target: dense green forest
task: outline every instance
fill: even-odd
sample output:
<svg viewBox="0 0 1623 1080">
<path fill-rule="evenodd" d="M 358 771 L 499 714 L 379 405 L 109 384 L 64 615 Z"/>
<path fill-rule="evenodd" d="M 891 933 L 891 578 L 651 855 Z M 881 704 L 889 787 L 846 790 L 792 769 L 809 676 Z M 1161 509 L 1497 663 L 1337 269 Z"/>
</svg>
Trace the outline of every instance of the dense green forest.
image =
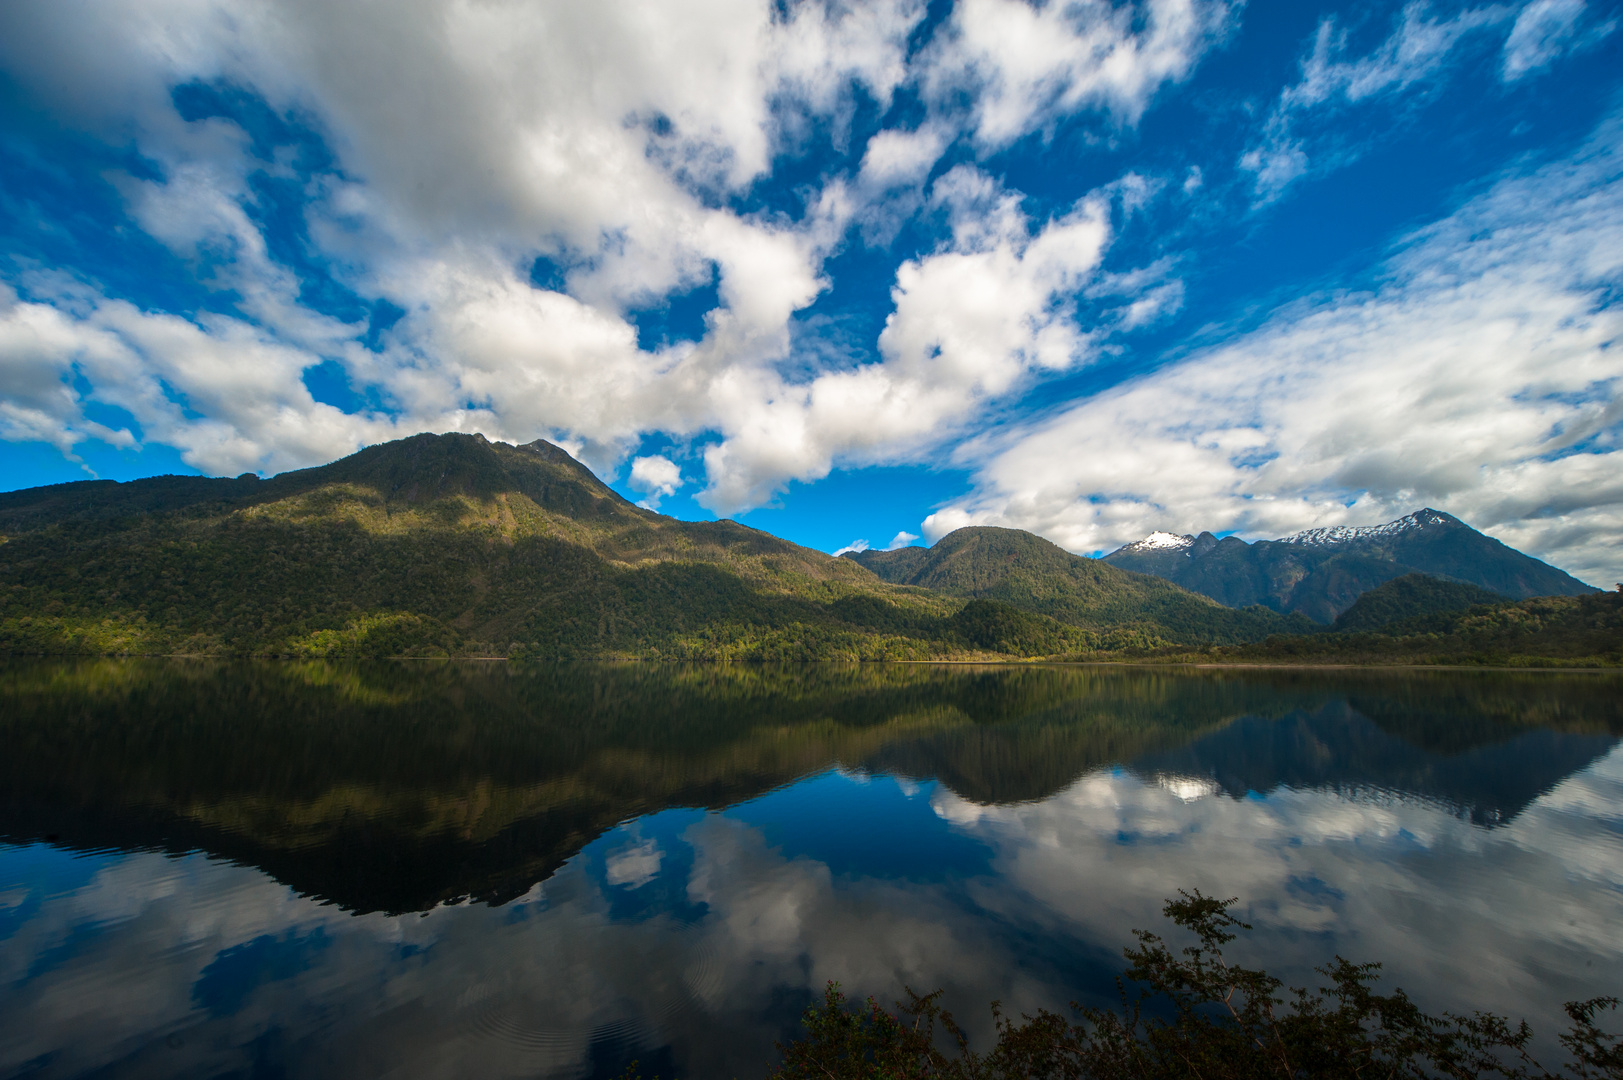
<svg viewBox="0 0 1623 1080">
<path fill-rule="evenodd" d="M 1141 654 L 1162 661 L 1369 664 L 1420 664 L 1528 667 L 1623 667 L 1623 595 L 1622 591 L 1574 597 L 1545 597 L 1415 614 L 1382 623 L 1355 619 L 1354 628 L 1336 629 L 1309 635 L 1274 636 L 1259 642 L 1194 651 L 1166 648 Z"/>
</svg>

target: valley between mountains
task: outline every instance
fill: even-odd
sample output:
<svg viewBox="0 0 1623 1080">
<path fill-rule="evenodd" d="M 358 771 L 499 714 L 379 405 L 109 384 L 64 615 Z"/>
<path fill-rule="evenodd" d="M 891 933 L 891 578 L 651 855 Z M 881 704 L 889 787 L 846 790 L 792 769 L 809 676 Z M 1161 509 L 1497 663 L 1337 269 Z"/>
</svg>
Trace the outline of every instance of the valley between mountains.
<svg viewBox="0 0 1623 1080">
<path fill-rule="evenodd" d="M 137 654 L 782 660 L 1019 659 L 1615 665 L 1623 663 L 1623 595 L 1604 593 L 1432 509 L 1370 529 L 1314 530 L 1273 542 L 1159 533 L 1098 560 L 1075 556 L 1028 532 L 986 527 L 959 529 L 930 547 L 830 556 L 729 521 L 683 522 L 631 505 L 560 448 L 541 441 L 518 447 L 461 434 L 423 435 L 374 446 L 326 466 L 260 478 L 160 477 L 126 483 L 88 481 L 0 494 L 0 653 Z"/>
</svg>

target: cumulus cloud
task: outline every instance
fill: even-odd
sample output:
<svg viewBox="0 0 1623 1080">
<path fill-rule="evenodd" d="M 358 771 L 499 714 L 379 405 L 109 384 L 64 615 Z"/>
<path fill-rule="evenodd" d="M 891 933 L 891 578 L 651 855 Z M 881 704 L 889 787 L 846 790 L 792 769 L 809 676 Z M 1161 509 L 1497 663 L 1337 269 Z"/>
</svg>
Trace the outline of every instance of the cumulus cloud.
<svg viewBox="0 0 1623 1080">
<path fill-rule="evenodd" d="M 1112 235 L 1109 197 L 1088 195 L 1039 227 L 1022 212 L 1020 197 L 974 166 L 960 165 L 932 184 L 931 201 L 947 215 L 952 236 L 942 250 L 901 264 L 891 296 L 894 306 L 877 341 L 882 360 L 852 369 L 823 373 L 804 383 L 780 381 L 742 386 L 718 423 L 725 437 L 704 452 L 710 485 L 700 502 L 723 513 L 763 503 L 789 479 L 815 480 L 827 475 L 836 459 L 857 463 L 912 459 L 950 435 L 989 402 L 1012 392 L 1029 374 L 1062 371 L 1088 359 L 1101 336 L 1134 321 L 1132 297 L 1110 302 L 1108 285 L 1086 331 L 1077 320 L 1078 300 L 1090 284 L 1106 281 L 1099 268 Z"/>
<path fill-rule="evenodd" d="M 920 537 L 916 534 L 904 530 L 900 530 L 886 546 L 885 551 L 891 551 L 896 550 L 907 546 Z"/>
<path fill-rule="evenodd" d="M 1435 506 L 1591 581 L 1611 582 L 1623 571 L 1623 471 L 1617 462 L 1623 431 L 1623 314 L 1611 299 L 1623 274 L 1623 126 L 1610 122 L 1575 157 L 1502 182 L 1399 246 L 1370 290 L 1315 296 L 1282 310 L 1259 329 L 1096 395 L 981 449 L 984 454 L 973 495 L 929 517 L 924 532 L 932 538 L 965 524 L 1001 524 L 1031 529 L 1076 552 L 1107 550 L 1156 530 L 1233 530 L 1251 537 L 1274 537 L 1310 526 L 1384 522 L 1425 505 Z"/>
<path fill-rule="evenodd" d="M 283 342 L 246 321 L 207 315 L 196 320 L 138 310 L 135 306 L 54 281 L 34 281 L 61 304 L 21 301 L 14 291 L 0 285 L 0 420 L 10 435 L 43 439 L 66 449 L 88 437 L 119 446 L 135 446 L 137 441 L 126 426 L 115 430 L 85 418 L 85 405 L 94 401 L 130 415 L 148 439 L 176 447 L 188 463 L 212 473 L 286 469 L 343 455 L 363 442 L 378 441 L 401 433 L 397 423 L 379 416 L 350 414 L 314 400 L 300 375 L 320 358 Z M 91 388 L 86 395 L 72 388 L 71 374 L 80 374 Z"/>
<path fill-rule="evenodd" d="M 662 497 L 672 495 L 683 483 L 680 467 L 676 463 L 661 455 L 635 457 L 630 471 L 629 484 L 634 490 L 644 493 L 647 497 L 641 505 L 649 509 L 655 509 Z"/>
<path fill-rule="evenodd" d="M 876 0 L 856 6 L 799 3 L 782 12 L 756 0 L 730 0 L 684 12 L 635 0 L 596 6 L 510 2 L 476 6 L 426 0 L 388 11 L 302 3 L 274 9 L 227 0 L 178 0 L 152 5 L 105 1 L 6 12 L 0 60 L 41 106 L 100 136 L 134 141 L 163 171 L 161 181 L 113 175 L 137 224 L 197 267 L 202 284 L 241 296 L 240 310 L 262 336 L 346 366 L 353 380 L 375 388 L 408 427 L 432 425 L 451 413 L 494 435 L 574 435 L 607 463 L 650 427 L 686 432 L 711 423 L 705 387 L 729 372 L 782 359 L 789 316 L 824 288 L 817 264 L 840 228 L 821 202 L 798 223 L 766 221 L 713 206 L 715 192 L 735 190 L 761 176 L 784 133 L 783 114 L 836 110 L 855 86 L 883 102 L 905 76 L 904 41 L 923 12 L 916 0 Z M 176 85 L 240 87 L 323 134 L 339 162 L 309 182 L 309 235 L 350 287 L 406 310 L 385 351 L 365 356 L 354 341 L 366 327 L 343 326 L 303 308 L 295 275 L 268 257 L 244 177 L 264 168 L 241 129 L 221 118 L 185 122 L 171 97 Z M 716 277 L 721 300 L 704 347 L 681 357 L 639 351 L 625 310 Z M 516 270 L 539 254 L 564 259 L 567 291 L 536 290 Z M 265 429 L 236 433 L 264 461 L 297 458 L 311 447 L 268 443 Z M 685 359 L 680 385 L 638 392 Z M 70 443 L 95 429 L 58 427 L 52 439 Z"/>
</svg>

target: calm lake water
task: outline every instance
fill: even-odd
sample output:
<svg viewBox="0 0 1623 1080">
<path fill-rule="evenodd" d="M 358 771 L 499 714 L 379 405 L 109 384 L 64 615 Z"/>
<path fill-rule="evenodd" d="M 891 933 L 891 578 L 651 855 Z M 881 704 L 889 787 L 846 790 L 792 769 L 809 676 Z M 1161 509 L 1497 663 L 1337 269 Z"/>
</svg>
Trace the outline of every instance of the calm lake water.
<svg viewBox="0 0 1623 1080">
<path fill-rule="evenodd" d="M 884 1000 L 939 987 L 971 1032 L 985 1036 L 991 998 L 1013 1011 L 1109 1002 L 1134 928 L 1163 929 L 1160 906 L 1181 887 L 1236 897 L 1255 930 L 1234 951 L 1300 985 L 1332 954 L 1386 962 L 1387 979 L 1432 1008 L 1509 1011 L 1553 1036 L 1562 1000 L 1623 991 L 1623 680 L 1607 675 L 1538 673 L 1191 671 L 1035 667 L 388 664 L 13 661 L 0 667 L 0 1076 L 608 1076 L 636 1057 L 647 1076 L 761 1077 L 827 980 Z"/>
</svg>

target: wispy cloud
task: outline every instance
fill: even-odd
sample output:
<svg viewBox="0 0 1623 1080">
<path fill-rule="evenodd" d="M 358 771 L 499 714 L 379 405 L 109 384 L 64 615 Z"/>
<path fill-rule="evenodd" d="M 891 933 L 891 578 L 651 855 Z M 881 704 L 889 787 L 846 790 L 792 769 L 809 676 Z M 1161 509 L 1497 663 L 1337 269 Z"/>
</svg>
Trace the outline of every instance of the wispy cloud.
<svg viewBox="0 0 1623 1080">
<path fill-rule="evenodd" d="M 1562 55 L 1597 43 L 1616 30 L 1617 19 L 1607 19 L 1585 26 L 1586 4 L 1583 0 L 1534 0 L 1521 10 L 1505 43 L 1501 77 L 1508 83 L 1541 72 Z"/>
<path fill-rule="evenodd" d="M 1278 197 L 1298 178 L 1344 164 L 1362 154 L 1368 137 L 1349 136 L 1336 121 L 1358 107 L 1381 107 L 1389 117 L 1380 127 L 1389 127 L 1450 75 L 1450 64 L 1473 38 L 1515 22 L 1506 48 L 1519 54 L 1534 45 L 1511 44 L 1522 38 L 1544 40 L 1556 31 L 1546 28 L 1557 13 L 1541 16 L 1533 10 L 1555 3 L 1574 21 L 1583 8 L 1582 0 L 1534 0 L 1517 19 L 1513 8 L 1496 4 L 1465 8 L 1447 17 L 1434 16 L 1431 5 L 1415 1 L 1404 7 L 1391 34 L 1365 54 L 1351 55 L 1348 31 L 1333 18 L 1323 18 L 1300 65 L 1301 79 L 1284 89 L 1268 113 L 1257 139 L 1240 155 L 1240 168 L 1252 176 L 1257 201 L 1264 204 Z M 1511 53 L 1507 51 L 1506 72 L 1511 72 Z"/>
</svg>

